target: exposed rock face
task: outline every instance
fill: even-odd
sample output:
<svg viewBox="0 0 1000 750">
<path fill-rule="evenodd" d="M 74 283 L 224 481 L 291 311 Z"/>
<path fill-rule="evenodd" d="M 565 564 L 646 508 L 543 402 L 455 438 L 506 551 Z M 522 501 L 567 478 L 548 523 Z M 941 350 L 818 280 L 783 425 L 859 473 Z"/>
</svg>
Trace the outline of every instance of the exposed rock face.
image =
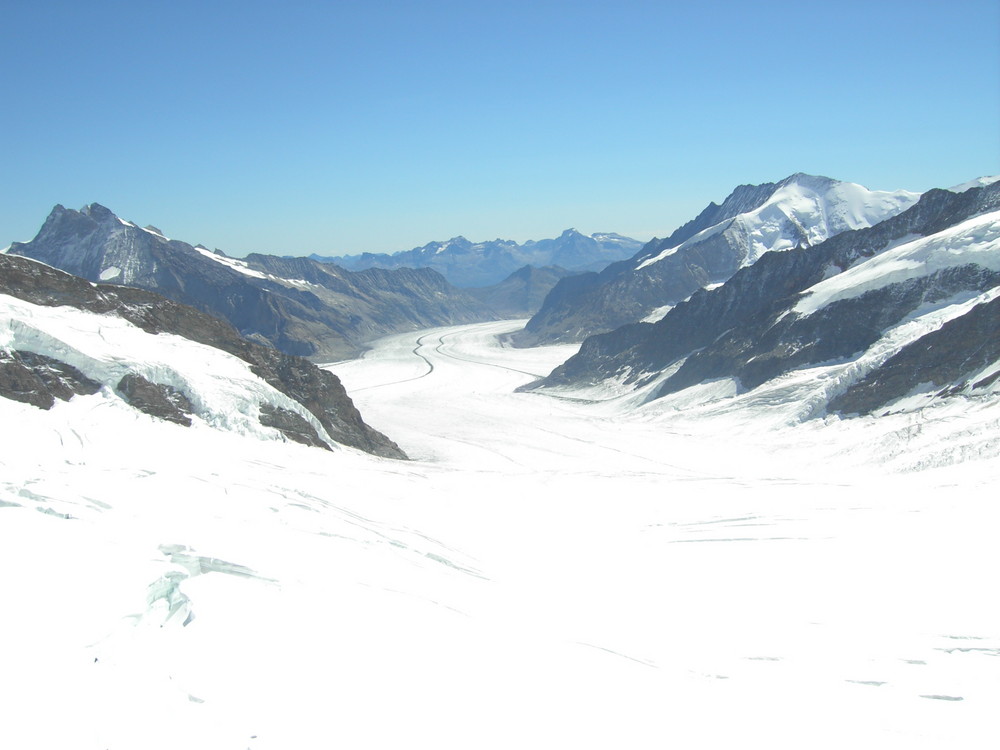
<svg viewBox="0 0 1000 750">
<path fill-rule="evenodd" d="M 811 364 L 840 359 L 865 350 L 878 340 L 886 329 L 894 325 L 921 306 L 945 300 L 962 291 L 985 291 L 1000 284 L 1000 274 L 973 265 L 949 269 L 936 274 L 881 288 L 854 298 L 836 302 L 809 316 L 778 315 L 767 318 L 756 327 L 757 337 L 749 333 L 750 326 L 741 326 L 725 333 L 706 347 L 690 355 L 676 373 L 663 384 L 659 395 L 673 393 L 698 383 L 723 377 L 737 377 L 744 388 L 751 389 L 790 370 Z"/>
<path fill-rule="evenodd" d="M 930 389 L 930 395 L 974 395 L 995 384 L 1000 377 L 1000 368 L 983 373 L 984 369 L 1000 361 L 1000 297 L 979 305 L 964 315 L 948 322 L 941 328 L 908 345 L 841 395 L 831 400 L 829 410 L 846 414 L 872 414 L 918 389 L 928 390 L 929 385 L 941 390 Z"/>
<path fill-rule="evenodd" d="M 657 395 L 662 396 L 717 378 L 736 378 L 743 388 L 752 388 L 793 369 L 856 355 L 881 337 L 885 331 L 922 307 L 963 294 L 971 296 L 1000 286 L 1000 271 L 971 262 L 946 267 L 922 276 L 877 284 L 873 290 L 833 302 L 803 316 L 794 312 L 803 292 L 915 237 L 931 237 L 974 217 L 1000 208 L 1000 183 L 960 194 L 936 189 L 927 193 L 910 209 L 871 228 L 845 232 L 815 246 L 764 255 L 754 265 L 742 268 L 723 287 L 699 292 L 672 309 L 656 324 L 634 324 L 585 340 L 578 354 L 556 369 L 547 379 L 528 387 L 593 384 L 612 378 L 639 386 L 671 368 L 675 371 L 662 382 Z M 868 412 L 899 396 L 902 388 L 923 372 L 933 382 L 969 368 L 993 351 L 995 333 L 989 332 L 989 305 L 980 313 L 970 313 L 933 336 L 911 345 L 830 406 L 843 411 Z M 953 332 L 952 354 L 941 359 L 945 350 L 936 342 L 946 329 Z M 946 369 L 947 360 L 959 370 Z"/>
<path fill-rule="evenodd" d="M 321 439 L 311 424 L 295 412 L 268 404 L 261 404 L 260 421 L 263 425 L 277 429 L 290 439 L 296 442 L 313 447 L 319 447 L 329 450 L 329 446 Z"/>
<path fill-rule="evenodd" d="M 498 318 L 517 318 L 528 317 L 538 310 L 547 295 L 560 279 L 570 276 L 573 272 L 557 267 L 536 268 L 532 266 L 524 266 L 499 284 L 493 286 L 469 289 L 469 293 L 491 309 Z"/>
<path fill-rule="evenodd" d="M 320 369 L 308 361 L 246 340 L 230 325 L 224 321 L 146 290 L 106 284 L 95 284 L 39 263 L 15 256 L 0 254 L 0 292 L 38 305 L 55 306 L 66 305 L 99 314 L 119 316 L 151 334 L 172 333 L 206 345 L 216 347 L 249 363 L 254 373 L 277 390 L 301 404 L 311 412 L 334 440 L 379 456 L 402 459 L 406 457 L 395 443 L 366 424 L 334 374 Z"/>
<path fill-rule="evenodd" d="M 725 282 L 741 268 L 751 265 L 770 252 L 814 245 L 841 232 L 874 224 L 912 205 L 919 196 L 908 192 L 882 193 L 823 177 L 795 174 L 777 183 L 739 187 L 719 206 L 713 204 L 666 239 L 652 241 L 630 260 L 609 266 L 600 273 L 560 281 L 522 331 L 512 337 L 517 346 L 578 341 L 588 336 L 640 321 L 657 309 L 677 304 L 703 288 Z"/>
<path fill-rule="evenodd" d="M 36 237 L 30 243 L 14 243 L 7 252 L 35 259 L 94 282 L 107 282 L 150 290 L 230 322 L 243 336 L 286 352 L 320 361 L 332 361 L 358 355 L 365 341 L 397 331 L 489 320 L 491 311 L 429 269 L 354 273 L 303 258 L 286 259 L 256 254 L 243 261 L 164 237 L 156 229 L 144 229 L 118 218 L 108 209 L 95 203 L 77 212 L 56 205 Z"/>
<path fill-rule="evenodd" d="M 67 401 L 75 395 L 92 395 L 100 390 L 101 384 L 86 377 L 78 369 L 50 357 L 27 351 L 6 351 L 0 350 L 0 396 L 44 409 L 50 409 L 57 399 Z"/>
<path fill-rule="evenodd" d="M 496 285 L 525 265 L 537 267 L 555 266 L 577 272 L 601 270 L 611 263 L 631 257 L 643 244 L 639 241 L 608 232 L 586 236 L 573 229 L 567 229 L 558 238 L 527 242 L 522 245 L 510 240 L 499 240 L 474 243 L 461 236 L 444 242 L 434 242 L 408 251 L 391 254 L 366 253 L 349 256 L 309 256 L 316 260 L 337 264 L 354 271 L 369 269 L 431 268 L 442 274 L 450 283 L 463 288 L 486 287 Z"/>
<path fill-rule="evenodd" d="M 136 373 L 129 373 L 117 384 L 117 390 L 127 403 L 149 415 L 185 426 L 191 426 L 193 407 L 189 399 L 181 392 L 169 385 L 153 383 Z"/>
</svg>

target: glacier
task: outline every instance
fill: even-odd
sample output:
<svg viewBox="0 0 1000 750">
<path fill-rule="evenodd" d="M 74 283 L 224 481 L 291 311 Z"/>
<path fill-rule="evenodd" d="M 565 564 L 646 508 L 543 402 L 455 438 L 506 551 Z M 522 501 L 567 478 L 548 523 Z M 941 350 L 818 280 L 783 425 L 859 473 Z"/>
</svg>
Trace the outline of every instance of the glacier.
<svg viewBox="0 0 1000 750">
<path fill-rule="evenodd" d="M 799 418 L 796 396 L 810 393 L 826 370 L 810 370 L 736 398 L 680 405 L 688 390 L 647 404 L 563 390 L 556 396 L 513 391 L 571 355 L 575 344 L 512 350 L 499 337 L 524 323 L 510 321 L 426 330 L 379 340 L 363 358 L 330 365 L 371 424 L 391 435 L 414 460 L 393 462 L 346 448 L 327 452 L 205 422 L 184 429 L 143 415 L 106 392 L 57 403 L 49 412 L 0 398 L 0 557 L 3 606 L 0 744 L 14 748 L 189 748 L 580 747 L 721 747 L 761 740 L 776 748 L 824 747 L 990 748 L 995 746 L 1000 605 L 990 593 L 1000 557 L 994 538 L 1000 514 L 992 495 L 1000 475 L 1000 409 L 995 400 L 960 404 L 953 400 L 877 419 Z M 206 354 L 178 340 L 149 337 L 165 349 L 131 349 L 128 333 L 88 323 L 74 311 L 57 308 L 37 349 L 72 336 L 78 350 L 99 351 L 106 336 L 152 367 L 199 361 Z M 205 389 L 238 405 L 244 379 L 229 389 L 221 376 Z"/>
</svg>

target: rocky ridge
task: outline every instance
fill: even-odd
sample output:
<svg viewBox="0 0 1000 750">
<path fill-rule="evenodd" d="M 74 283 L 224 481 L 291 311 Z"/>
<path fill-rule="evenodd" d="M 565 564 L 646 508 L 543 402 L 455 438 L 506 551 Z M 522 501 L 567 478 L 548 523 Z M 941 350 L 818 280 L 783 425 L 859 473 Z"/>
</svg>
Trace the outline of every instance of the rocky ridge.
<svg viewBox="0 0 1000 750">
<path fill-rule="evenodd" d="M 157 230 L 127 222 L 97 203 L 76 211 L 56 205 L 32 242 L 12 244 L 7 253 L 33 258 L 93 282 L 105 282 L 146 289 L 228 321 L 246 338 L 316 361 L 333 361 L 358 355 L 370 339 L 401 331 L 494 319 L 493 313 L 474 298 L 448 284 L 440 275 L 430 269 L 374 270 L 355 273 L 304 258 L 283 259 L 276 256 L 255 255 L 243 260 L 165 237 Z"/>
<path fill-rule="evenodd" d="M 887 331 L 944 306 L 954 306 L 957 317 L 928 331 L 919 328 L 867 372 L 856 372 L 828 392 L 829 409 L 849 413 L 872 413 L 926 382 L 950 392 L 990 385 L 996 380 L 979 369 L 989 364 L 998 346 L 998 328 L 989 326 L 997 308 L 991 298 L 1000 287 L 1000 268 L 995 260 L 993 214 L 1000 206 L 1000 183 L 959 193 L 943 190 L 930 190 L 912 208 L 872 227 L 844 232 L 816 245 L 762 256 L 755 264 L 742 268 L 719 288 L 699 291 L 669 311 L 659 322 L 631 324 L 585 340 L 577 354 L 531 388 L 586 385 L 612 381 L 633 389 L 656 383 L 652 398 L 667 396 L 698 384 L 733 377 L 741 390 L 749 390 L 795 369 L 831 362 L 849 362 L 883 339 Z M 824 289 L 847 284 L 847 273 L 860 280 L 857 293 L 845 294 L 812 310 L 807 302 Z M 990 251 L 960 255 L 960 249 L 980 246 Z M 926 268 L 900 275 L 899 268 L 916 269 L 923 258 Z M 960 305 L 967 299 L 975 303 L 969 310 Z M 935 260 L 931 248 L 948 260 Z M 910 253 L 896 261 L 892 253 Z M 873 265 L 884 255 L 884 268 Z"/>
<path fill-rule="evenodd" d="M 43 307 L 67 306 L 92 313 L 118 317 L 151 334 L 173 334 L 226 352 L 249 364 L 252 373 L 315 417 L 330 440 L 387 458 L 406 458 L 395 443 L 365 423 L 337 377 L 306 360 L 245 339 L 227 322 L 145 290 L 108 284 L 96 284 L 27 258 L 0 254 L 0 293 Z M 101 383 L 72 366 L 49 357 L 9 348 L 0 348 L 0 395 L 50 409 L 56 398 L 67 400 L 76 394 L 93 394 L 104 386 L 143 412 L 180 424 L 190 424 L 193 394 L 180 393 L 170 384 L 153 383 L 144 377 L 127 375 L 113 382 Z M 272 404 L 258 404 L 262 412 L 261 423 L 276 428 L 290 440 L 329 448 L 327 441 L 301 416 L 284 414 Z"/>
</svg>

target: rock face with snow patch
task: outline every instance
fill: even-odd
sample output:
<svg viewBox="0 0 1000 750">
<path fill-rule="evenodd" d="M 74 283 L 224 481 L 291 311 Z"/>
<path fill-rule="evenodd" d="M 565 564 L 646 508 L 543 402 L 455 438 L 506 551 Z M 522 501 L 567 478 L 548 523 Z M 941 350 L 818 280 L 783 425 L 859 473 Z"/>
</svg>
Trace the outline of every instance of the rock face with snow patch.
<svg viewBox="0 0 1000 750">
<path fill-rule="evenodd" d="M 702 288 L 723 283 L 741 268 L 753 264 L 767 253 L 814 245 L 843 231 L 869 226 L 896 214 L 913 204 L 919 196 L 905 191 L 875 192 L 854 184 L 798 173 L 776 183 L 740 186 L 720 205 L 712 204 L 665 240 L 653 240 L 631 259 L 611 265 L 599 274 L 589 274 L 564 280 L 554 288 L 540 310 L 512 340 L 519 346 L 578 341 L 590 335 L 642 320 L 656 309 L 677 304 Z"/>
<path fill-rule="evenodd" d="M 974 397 L 995 388 L 1000 376 L 1000 296 L 989 301 L 978 304 L 968 312 L 947 322 L 940 328 L 906 345 L 898 352 L 830 402 L 829 410 L 846 414 L 872 414 L 916 391 L 923 391 L 924 400 L 949 396 Z"/>
<path fill-rule="evenodd" d="M 0 396 L 45 409 L 51 408 L 57 399 L 66 401 L 77 395 L 92 395 L 100 390 L 101 384 L 87 377 L 76 368 L 53 358 L 33 352 L 0 349 Z"/>
<path fill-rule="evenodd" d="M 95 284 L 26 258 L 0 254 L 0 293 L 42 307 L 67 306 L 92 313 L 120 318 L 149 334 L 172 334 L 227 353 L 248 364 L 255 376 L 312 416 L 332 440 L 382 457 L 405 458 L 405 454 L 392 441 L 365 423 L 337 377 L 304 359 L 243 339 L 233 327 L 221 320 L 148 291 L 109 284 Z M 188 423 L 195 394 L 180 393 L 173 386 L 130 375 L 100 384 L 75 368 L 50 358 L 4 346 L 0 337 L 0 394 L 47 408 L 52 404 L 51 396 L 66 399 L 75 393 L 94 393 L 103 385 L 146 413 L 182 424 Z M 292 441 L 327 445 L 312 426 L 305 430 L 302 414 L 294 418 L 281 413 L 290 410 L 278 404 L 258 403 L 262 423 L 283 432 Z M 12 332 L 31 323 L 11 319 L 8 324 Z M 45 384 L 47 391 L 36 385 L 26 390 L 25 382 Z M 60 343 L 54 348 L 69 348 Z"/>
<path fill-rule="evenodd" d="M 998 347 L 993 298 L 1000 293 L 1000 183 L 960 193 L 933 189 L 910 209 L 871 228 L 845 232 L 814 246 L 765 255 L 753 265 L 742 268 L 722 287 L 697 293 L 668 312 L 660 322 L 633 324 L 586 340 L 577 354 L 534 387 L 594 384 L 611 380 L 635 387 L 659 381 L 653 397 L 663 397 L 704 382 L 734 378 L 742 389 L 752 389 L 796 369 L 838 361 L 865 361 L 828 390 L 831 410 L 869 413 L 929 382 L 937 391 L 985 388 L 997 381 L 991 368 Z M 949 310 L 955 319 L 942 328 Z"/>
<path fill-rule="evenodd" d="M 164 237 L 157 229 L 139 227 L 121 219 L 100 204 L 92 204 L 77 212 L 56 206 L 32 242 L 12 244 L 8 253 L 32 258 L 94 282 L 106 282 L 147 289 L 228 321 L 245 337 L 289 353 L 325 362 L 355 356 L 362 351 L 364 342 L 393 332 L 492 319 L 492 312 L 429 269 L 354 273 L 304 258 L 285 259 L 257 254 L 244 261 Z"/>
<path fill-rule="evenodd" d="M 192 422 L 191 418 L 194 408 L 189 399 L 179 390 L 169 385 L 154 383 L 136 373 L 128 373 L 119 382 L 116 389 L 130 405 L 154 417 L 186 426 L 190 426 Z"/>
</svg>

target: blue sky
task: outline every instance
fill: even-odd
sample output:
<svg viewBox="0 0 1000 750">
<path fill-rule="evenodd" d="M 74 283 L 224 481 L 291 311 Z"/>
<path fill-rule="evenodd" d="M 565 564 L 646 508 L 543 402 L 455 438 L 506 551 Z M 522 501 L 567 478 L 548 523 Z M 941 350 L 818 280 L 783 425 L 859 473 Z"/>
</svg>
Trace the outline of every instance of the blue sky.
<svg viewBox="0 0 1000 750">
<path fill-rule="evenodd" d="M 571 225 L 585 232 L 613 231 L 638 237 L 665 236 L 711 201 L 720 202 L 737 184 L 773 181 L 798 171 L 822 174 L 880 189 L 944 187 L 1000 170 L 1000 4 L 993 0 L 846 2 L 555 2 L 548 0 L 493 2 L 316 2 L 37 2 L 6 0 L 1 44 L 0 246 L 32 238 L 55 203 L 77 208 L 94 201 L 137 223 L 157 225 L 166 235 L 241 255 L 251 251 L 293 254 L 402 250 L 461 234 L 472 240 L 550 238 Z"/>
</svg>

